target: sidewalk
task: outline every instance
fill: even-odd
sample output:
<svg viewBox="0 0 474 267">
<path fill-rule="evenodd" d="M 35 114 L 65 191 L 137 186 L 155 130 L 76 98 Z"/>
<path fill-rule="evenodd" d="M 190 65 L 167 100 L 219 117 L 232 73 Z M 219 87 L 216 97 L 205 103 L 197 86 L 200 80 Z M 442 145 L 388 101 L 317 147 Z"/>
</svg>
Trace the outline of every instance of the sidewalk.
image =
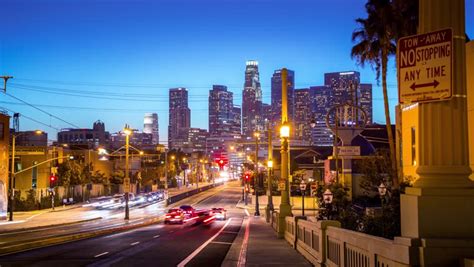
<svg viewBox="0 0 474 267">
<path fill-rule="evenodd" d="M 289 245 L 285 239 L 278 239 L 275 232 L 270 225 L 266 223 L 264 217 L 255 217 L 252 215 L 245 217 L 245 218 L 238 236 L 235 240 L 226 257 L 222 266 L 297 266 L 312 266 L 306 259 Z"/>
</svg>

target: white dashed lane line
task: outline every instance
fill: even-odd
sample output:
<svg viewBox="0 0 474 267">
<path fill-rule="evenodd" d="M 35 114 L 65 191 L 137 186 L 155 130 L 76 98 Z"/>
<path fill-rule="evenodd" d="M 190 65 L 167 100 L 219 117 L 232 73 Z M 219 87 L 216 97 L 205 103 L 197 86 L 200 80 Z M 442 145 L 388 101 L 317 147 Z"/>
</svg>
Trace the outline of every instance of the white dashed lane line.
<svg viewBox="0 0 474 267">
<path fill-rule="evenodd" d="M 153 238 L 157 238 L 161 236 L 160 235 L 157 235 L 153 236 Z"/>
<path fill-rule="evenodd" d="M 136 245 L 140 243 L 139 241 L 129 244 L 132 246 Z"/>
<path fill-rule="evenodd" d="M 96 258 L 100 257 L 109 253 L 110 252 L 105 252 L 94 256 L 94 258 Z"/>
</svg>

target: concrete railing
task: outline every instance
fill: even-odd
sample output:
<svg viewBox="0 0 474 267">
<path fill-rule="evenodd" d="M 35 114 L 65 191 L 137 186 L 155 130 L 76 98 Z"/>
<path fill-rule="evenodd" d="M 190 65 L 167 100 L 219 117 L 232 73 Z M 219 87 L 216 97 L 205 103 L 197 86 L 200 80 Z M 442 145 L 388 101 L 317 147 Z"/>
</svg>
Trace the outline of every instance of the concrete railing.
<svg viewBox="0 0 474 267">
<path fill-rule="evenodd" d="M 397 237 L 393 240 L 386 239 L 340 228 L 340 223 L 337 221 L 318 221 L 314 222 L 305 220 L 301 218 L 289 217 L 285 217 L 285 239 L 307 259 L 316 266 L 326 266 L 337 267 L 341 266 L 356 267 L 408 266 L 419 265 L 419 261 L 417 257 L 417 244 L 412 244 L 413 240 L 407 238 Z"/>
<path fill-rule="evenodd" d="M 224 183 L 214 183 L 216 184 L 211 184 L 206 186 L 200 187 L 200 188 L 184 192 L 183 193 L 172 196 L 169 197 L 167 201 L 168 201 L 168 204 L 171 204 L 186 198 L 193 195 L 197 194 L 203 191 L 205 191 L 218 186 L 222 185 Z"/>
<path fill-rule="evenodd" d="M 271 223 L 272 227 L 276 232 L 278 229 L 278 212 L 274 211 L 273 210 L 271 217 Z"/>
</svg>

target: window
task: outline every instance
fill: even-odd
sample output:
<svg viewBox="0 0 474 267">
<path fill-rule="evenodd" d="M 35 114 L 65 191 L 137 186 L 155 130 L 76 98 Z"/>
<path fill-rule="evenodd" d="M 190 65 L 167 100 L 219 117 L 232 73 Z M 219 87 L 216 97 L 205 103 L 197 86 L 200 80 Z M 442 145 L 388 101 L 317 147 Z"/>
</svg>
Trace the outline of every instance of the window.
<svg viewBox="0 0 474 267">
<path fill-rule="evenodd" d="M 4 124 L 2 121 L 0 124 L 0 140 L 4 140 Z"/>
<path fill-rule="evenodd" d="M 412 165 L 415 166 L 416 166 L 417 162 L 416 161 L 416 132 L 415 127 L 412 127 L 411 130 L 411 151 Z"/>
</svg>

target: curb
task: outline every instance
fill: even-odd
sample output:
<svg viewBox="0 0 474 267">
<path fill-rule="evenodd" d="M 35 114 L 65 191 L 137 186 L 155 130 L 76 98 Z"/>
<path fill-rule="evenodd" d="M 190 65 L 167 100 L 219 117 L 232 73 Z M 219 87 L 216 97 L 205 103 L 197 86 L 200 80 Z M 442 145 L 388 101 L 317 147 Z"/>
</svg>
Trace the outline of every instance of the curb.
<svg viewBox="0 0 474 267">
<path fill-rule="evenodd" d="M 26 228 L 21 228 L 12 230 L 4 231 L 0 231 L 0 234 L 9 234 L 24 231 L 34 231 L 43 229 L 47 229 L 53 227 L 59 227 L 64 226 L 71 225 L 88 222 L 102 219 L 104 218 L 100 217 L 95 217 L 97 218 L 85 219 L 87 220 L 76 221 L 64 223 L 47 225 L 43 226 L 30 227 Z"/>
<path fill-rule="evenodd" d="M 243 243 L 243 241 L 245 233 L 245 223 L 249 223 L 247 218 L 244 217 L 244 221 L 243 219 L 242 222 L 239 232 L 237 236 L 234 240 L 221 265 L 223 267 L 233 267 L 238 266 L 238 264 Z"/>
</svg>

